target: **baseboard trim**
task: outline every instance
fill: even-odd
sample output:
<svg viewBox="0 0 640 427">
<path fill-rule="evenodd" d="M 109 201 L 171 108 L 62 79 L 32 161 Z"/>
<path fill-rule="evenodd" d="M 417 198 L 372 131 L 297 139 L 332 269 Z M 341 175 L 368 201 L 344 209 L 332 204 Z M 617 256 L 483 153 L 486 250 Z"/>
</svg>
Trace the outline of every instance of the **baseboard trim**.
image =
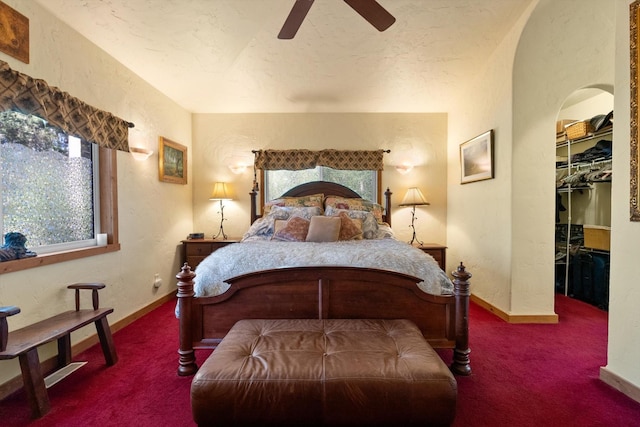
<svg viewBox="0 0 640 427">
<path fill-rule="evenodd" d="M 558 314 L 548 315 L 515 315 L 504 312 L 481 298 L 472 294 L 470 300 L 508 323 L 518 324 L 518 323 L 541 324 L 551 324 L 558 323 Z"/>
<path fill-rule="evenodd" d="M 609 370 L 605 367 L 600 367 L 600 379 L 605 383 L 622 393 L 633 400 L 640 403 L 640 387 L 637 386 L 622 378 Z"/>
<path fill-rule="evenodd" d="M 175 298 L 176 296 L 175 292 L 166 295 L 146 306 L 126 317 L 110 325 L 112 333 L 114 333 L 130 324 L 136 320 L 142 317 L 161 305 Z M 23 387 L 22 375 L 19 375 L 0 385 L 0 401 L 19 390 Z M 95 334 L 88 337 L 72 346 L 72 355 L 78 354 L 99 343 L 99 338 L 96 332 Z M 41 362 L 41 369 L 44 376 L 53 372 L 58 368 L 56 356 Z"/>
</svg>

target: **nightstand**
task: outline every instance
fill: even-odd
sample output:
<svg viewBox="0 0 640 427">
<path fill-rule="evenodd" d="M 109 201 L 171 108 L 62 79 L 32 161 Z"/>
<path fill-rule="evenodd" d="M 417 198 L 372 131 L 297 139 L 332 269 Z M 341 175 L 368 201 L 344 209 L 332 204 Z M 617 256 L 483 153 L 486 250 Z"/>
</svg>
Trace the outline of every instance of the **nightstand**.
<svg viewBox="0 0 640 427">
<path fill-rule="evenodd" d="M 431 243 L 424 243 L 423 245 L 415 244 L 413 246 L 432 256 L 438 263 L 442 270 L 446 270 L 446 251 L 447 247 L 439 244 Z"/>
<path fill-rule="evenodd" d="M 188 239 L 182 240 L 183 250 L 183 263 L 186 262 L 190 267 L 193 272 L 199 263 L 210 254 L 214 252 L 218 249 L 229 244 L 237 243 L 241 239 L 229 239 L 225 240 L 207 239 Z"/>
</svg>

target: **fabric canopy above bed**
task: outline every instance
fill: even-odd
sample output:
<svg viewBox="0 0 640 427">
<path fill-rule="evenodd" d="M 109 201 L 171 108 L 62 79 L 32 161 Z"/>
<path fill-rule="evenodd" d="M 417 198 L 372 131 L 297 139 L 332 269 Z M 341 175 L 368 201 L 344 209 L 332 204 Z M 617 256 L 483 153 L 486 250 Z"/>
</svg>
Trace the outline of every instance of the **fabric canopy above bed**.
<svg viewBox="0 0 640 427">
<path fill-rule="evenodd" d="M 194 290 L 197 296 L 213 296 L 223 294 L 230 287 L 224 280 L 240 275 L 252 272 L 287 267 L 314 266 L 327 265 L 373 268 L 399 272 L 414 276 L 424 280 L 417 286 L 426 293 L 437 295 L 452 295 L 453 286 L 450 280 L 431 256 L 416 248 L 393 238 L 370 240 L 356 240 L 318 243 L 304 242 L 247 241 L 223 247 L 214 252 L 197 266 Z"/>
</svg>

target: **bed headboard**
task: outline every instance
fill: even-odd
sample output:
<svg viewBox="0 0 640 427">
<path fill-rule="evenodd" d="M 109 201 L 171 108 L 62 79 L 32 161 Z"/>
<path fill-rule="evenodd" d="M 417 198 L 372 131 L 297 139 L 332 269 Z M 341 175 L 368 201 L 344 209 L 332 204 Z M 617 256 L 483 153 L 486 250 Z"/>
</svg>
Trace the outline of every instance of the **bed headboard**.
<svg viewBox="0 0 640 427">
<path fill-rule="evenodd" d="M 281 197 L 295 197 L 316 194 L 321 193 L 327 195 L 333 195 L 342 197 L 357 198 L 361 197 L 359 194 L 349 188 L 337 183 L 322 181 L 315 181 L 311 182 L 305 183 L 286 191 Z"/>
<path fill-rule="evenodd" d="M 324 181 L 314 181 L 299 185 L 285 192 L 281 197 L 296 197 L 321 193 L 327 195 L 331 195 L 350 198 L 360 198 L 361 196 L 351 189 L 340 184 Z M 388 187 L 384 194 L 385 195 L 383 220 L 391 226 L 391 197 L 392 193 Z M 252 190 L 250 194 L 251 200 L 251 224 L 262 215 L 257 215 L 257 191 Z"/>
</svg>

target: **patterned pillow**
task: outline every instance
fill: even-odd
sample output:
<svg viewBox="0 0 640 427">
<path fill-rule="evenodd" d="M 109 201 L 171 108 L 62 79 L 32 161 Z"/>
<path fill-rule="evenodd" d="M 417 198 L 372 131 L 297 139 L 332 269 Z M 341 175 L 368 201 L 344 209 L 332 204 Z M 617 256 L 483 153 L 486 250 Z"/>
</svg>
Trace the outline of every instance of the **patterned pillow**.
<svg viewBox="0 0 640 427">
<path fill-rule="evenodd" d="M 340 218 L 341 224 L 339 236 L 338 240 L 360 240 L 363 238 L 362 223 L 363 223 L 361 219 L 351 219 L 345 211 L 339 213 L 338 217 Z"/>
<path fill-rule="evenodd" d="M 346 198 L 338 196 L 327 196 L 324 203 L 325 210 L 330 207 L 337 209 L 372 212 L 377 222 L 382 223 L 383 221 L 382 216 L 385 209 L 380 205 L 361 198 Z"/>
<path fill-rule="evenodd" d="M 273 206 L 267 216 L 272 218 L 276 220 L 285 220 L 291 217 L 296 216 L 309 220 L 314 216 L 321 215 L 324 213 L 321 207 L 289 207 Z"/>
<path fill-rule="evenodd" d="M 379 226 L 372 212 L 353 210 L 336 209 L 332 207 L 328 207 L 325 211 L 325 216 L 338 216 L 341 212 L 345 212 L 349 218 L 362 220 L 362 234 L 364 239 L 376 239 Z"/>
<path fill-rule="evenodd" d="M 267 215 L 274 206 L 287 207 L 319 207 L 322 211 L 324 195 L 320 193 L 312 195 L 296 197 L 283 197 L 266 202 L 263 209 L 263 214 Z"/>
<path fill-rule="evenodd" d="M 257 240 L 264 239 L 268 239 L 272 237 L 274 230 L 274 218 L 268 216 L 259 218 L 251 225 L 247 231 L 243 236 L 242 240 L 245 241 L 250 239 Z"/>
<path fill-rule="evenodd" d="M 341 219 L 336 217 L 315 216 L 311 218 L 307 236 L 305 240 L 308 242 L 334 242 L 338 240 L 341 228 Z"/>
<path fill-rule="evenodd" d="M 383 223 L 378 225 L 377 235 L 374 239 L 388 239 L 386 238 L 396 239 L 395 233 L 393 231 L 391 227 L 387 223 Z"/>
<path fill-rule="evenodd" d="M 280 229 L 278 224 L 276 224 L 277 232 L 276 230 L 273 236 L 272 240 L 289 241 L 305 241 L 309 229 L 310 221 L 300 217 L 294 216 L 287 220 L 283 227 Z"/>
</svg>

